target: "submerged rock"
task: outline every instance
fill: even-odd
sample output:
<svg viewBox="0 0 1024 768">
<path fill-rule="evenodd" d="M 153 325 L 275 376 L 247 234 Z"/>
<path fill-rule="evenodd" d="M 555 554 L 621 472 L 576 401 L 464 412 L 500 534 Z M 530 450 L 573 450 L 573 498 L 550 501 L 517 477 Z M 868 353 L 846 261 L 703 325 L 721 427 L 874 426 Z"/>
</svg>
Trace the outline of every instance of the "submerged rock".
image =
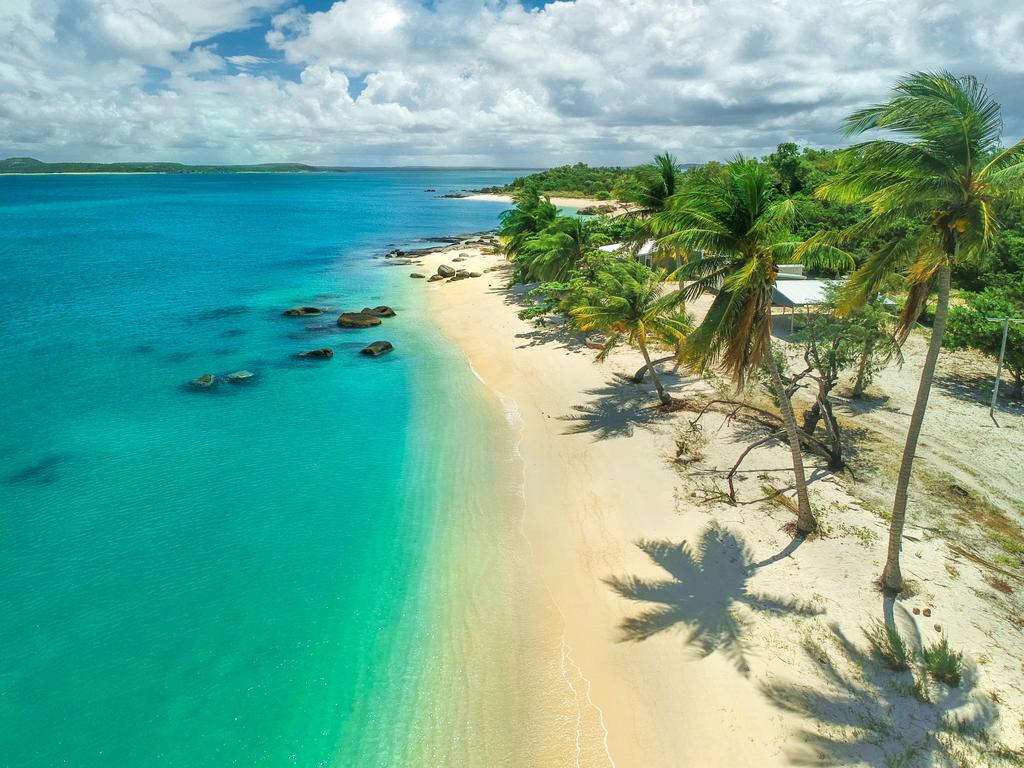
<svg viewBox="0 0 1024 768">
<path fill-rule="evenodd" d="M 329 359 L 333 357 L 333 349 L 329 348 L 322 348 L 301 352 L 297 356 L 301 358 L 314 359 Z"/>
<path fill-rule="evenodd" d="M 360 312 L 347 312 L 341 314 L 337 321 L 338 326 L 345 328 L 365 328 L 380 325 L 381 321 L 380 317 Z"/>
<path fill-rule="evenodd" d="M 482 276 L 482 273 L 477 271 L 473 271 L 468 273 L 468 276 L 472 278 L 478 278 Z"/>
<path fill-rule="evenodd" d="M 375 356 L 379 356 L 393 350 L 393 346 L 391 342 L 387 341 L 376 341 L 363 348 L 360 352 L 364 355 Z"/>
<path fill-rule="evenodd" d="M 240 370 L 228 374 L 226 378 L 229 381 L 233 383 L 241 383 L 250 380 L 256 376 L 253 372 L 246 370 Z"/>
<path fill-rule="evenodd" d="M 420 279 L 425 278 L 425 274 L 417 272 L 413 272 L 408 276 L 411 278 L 416 278 Z"/>
<path fill-rule="evenodd" d="M 365 307 L 361 310 L 361 314 L 384 318 L 396 317 L 396 313 L 392 308 L 386 305 L 381 305 L 371 308 Z"/>
<path fill-rule="evenodd" d="M 295 308 L 289 309 L 281 313 L 285 316 L 295 317 L 296 316 L 315 316 L 323 314 L 323 310 L 317 307 L 299 307 Z"/>
<path fill-rule="evenodd" d="M 446 264 L 440 264 L 437 269 L 437 274 L 444 278 L 448 278 L 454 276 L 456 273 L 456 269 Z"/>
<path fill-rule="evenodd" d="M 207 373 L 200 376 L 190 382 L 192 387 L 200 389 L 206 389 L 214 386 L 217 382 L 217 378 L 215 375 Z"/>
</svg>

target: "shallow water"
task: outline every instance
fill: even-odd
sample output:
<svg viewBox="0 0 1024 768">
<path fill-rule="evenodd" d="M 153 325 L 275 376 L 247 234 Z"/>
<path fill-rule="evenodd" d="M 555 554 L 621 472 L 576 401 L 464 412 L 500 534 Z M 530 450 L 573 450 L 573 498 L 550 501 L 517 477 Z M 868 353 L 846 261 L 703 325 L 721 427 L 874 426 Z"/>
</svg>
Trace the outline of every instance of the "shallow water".
<svg viewBox="0 0 1024 768">
<path fill-rule="evenodd" d="M 539 588 L 521 573 L 511 433 L 462 358 L 424 319 L 422 282 L 373 255 L 417 240 L 493 227 L 503 204 L 436 199 L 435 194 L 504 182 L 512 173 L 403 171 L 313 175 L 0 177 L 0 504 L 0 762 L 6 765 L 339 766 L 522 764 L 542 756 L 523 733 L 554 727 L 571 741 L 573 722 L 550 722 L 566 690 L 539 692 L 557 705 L 538 716 L 531 681 L 557 679 L 558 670 L 517 669 L 534 644 L 557 665 L 550 638 L 522 628 L 521 597 Z M 283 318 L 281 310 L 301 303 L 351 310 L 382 303 L 393 305 L 400 314 L 375 330 L 341 331 L 327 318 Z M 254 380 L 196 392 L 185 385 L 197 375 L 255 371 Z M 393 341 L 396 351 L 377 360 L 361 357 L 357 349 L 378 337 Z M 296 360 L 295 352 L 333 346 L 333 361 Z"/>
</svg>

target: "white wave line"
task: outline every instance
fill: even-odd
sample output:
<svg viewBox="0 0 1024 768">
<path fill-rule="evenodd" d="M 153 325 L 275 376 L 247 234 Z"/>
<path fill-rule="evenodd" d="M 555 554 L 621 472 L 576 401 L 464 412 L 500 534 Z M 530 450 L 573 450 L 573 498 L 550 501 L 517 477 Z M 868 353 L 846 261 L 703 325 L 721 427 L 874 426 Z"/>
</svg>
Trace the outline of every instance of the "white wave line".
<svg viewBox="0 0 1024 768">
<path fill-rule="evenodd" d="M 602 743 L 610 768 L 616 768 L 616 764 L 611 754 L 608 741 L 609 734 L 605 721 L 603 709 L 594 702 L 592 696 L 592 683 L 583 673 L 579 665 L 572 659 L 571 650 L 563 634 L 560 641 L 561 647 L 560 667 L 563 678 L 572 693 L 576 711 L 576 767 L 581 768 L 583 725 L 583 710 L 580 704 L 578 693 L 569 676 L 566 662 L 572 666 L 577 676 L 586 683 L 586 703 L 598 713 L 598 719 L 602 735 Z M 466 361 L 473 375 L 499 398 L 506 416 L 506 422 L 516 435 L 511 455 L 520 463 L 520 475 L 522 479 L 518 487 L 522 501 L 522 513 L 520 519 L 520 532 L 532 557 L 536 555 L 525 529 L 526 511 L 526 464 L 520 448 L 524 433 L 522 413 L 516 400 L 489 386 L 481 375 L 475 370 L 467 354 Z M 563 623 L 563 628 L 567 626 L 567 619 L 546 581 L 541 577 L 541 582 Z"/>
</svg>

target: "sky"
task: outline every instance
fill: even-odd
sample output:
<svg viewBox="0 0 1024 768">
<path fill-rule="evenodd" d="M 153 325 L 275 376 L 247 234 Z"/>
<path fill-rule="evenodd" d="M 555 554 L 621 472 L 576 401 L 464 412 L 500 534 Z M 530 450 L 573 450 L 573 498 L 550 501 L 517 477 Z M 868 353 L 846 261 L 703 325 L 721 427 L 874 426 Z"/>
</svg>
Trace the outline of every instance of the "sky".
<svg viewBox="0 0 1024 768">
<path fill-rule="evenodd" d="M 303 162 L 328 165 L 547 166 L 575 162 L 630 166 L 668 149 L 683 163 L 764 154 L 785 140 L 816 147 L 841 145 L 841 119 L 855 109 L 884 99 L 895 78 L 912 71 L 944 69 L 981 78 L 1003 105 L 1006 143 L 1024 136 L 1024 2 L 1017 0 L 578 0 L 574 2 L 433 0 L 168 0 L 0 0 L 0 156 L 30 156 L 49 161 L 165 160 L 198 163 Z"/>
</svg>

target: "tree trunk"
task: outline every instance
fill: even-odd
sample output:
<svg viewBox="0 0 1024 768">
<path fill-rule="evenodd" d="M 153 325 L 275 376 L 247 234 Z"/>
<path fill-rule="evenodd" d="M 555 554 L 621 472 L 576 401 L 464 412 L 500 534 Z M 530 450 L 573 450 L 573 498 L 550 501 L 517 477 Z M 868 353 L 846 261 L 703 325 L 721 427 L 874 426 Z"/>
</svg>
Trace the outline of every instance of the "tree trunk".
<svg viewBox="0 0 1024 768">
<path fill-rule="evenodd" d="M 654 366 L 677 359 L 677 355 L 671 355 L 653 361 L 649 365 L 645 363 L 631 378 L 633 382 L 638 384 L 642 383 L 650 366 Z"/>
<path fill-rule="evenodd" d="M 810 506 L 798 427 L 790 400 L 774 357 L 770 342 L 766 362 L 778 396 L 784 424 L 791 450 L 798 505 L 797 532 L 801 535 L 806 535 L 814 532 L 818 525 Z"/>
<path fill-rule="evenodd" d="M 647 369 L 650 371 L 652 379 L 658 393 L 660 399 L 663 404 L 668 405 L 672 404 L 672 398 L 664 389 L 655 369 L 653 366 L 644 340 L 640 338 L 638 345 L 645 361 Z"/>
<path fill-rule="evenodd" d="M 870 361 L 875 343 L 873 337 L 865 341 L 862 351 L 860 363 L 854 388 L 852 394 L 854 398 L 861 398 L 866 387 Z"/>
<path fill-rule="evenodd" d="M 917 396 L 908 431 L 898 477 L 890 525 L 887 558 L 881 578 L 883 587 L 888 591 L 899 592 L 904 587 L 900 566 L 900 552 L 905 522 L 909 483 L 914 459 L 942 341 L 948 313 L 951 266 L 949 260 L 939 270 L 936 282 L 938 297 L 931 338 L 921 375 Z"/>
</svg>

